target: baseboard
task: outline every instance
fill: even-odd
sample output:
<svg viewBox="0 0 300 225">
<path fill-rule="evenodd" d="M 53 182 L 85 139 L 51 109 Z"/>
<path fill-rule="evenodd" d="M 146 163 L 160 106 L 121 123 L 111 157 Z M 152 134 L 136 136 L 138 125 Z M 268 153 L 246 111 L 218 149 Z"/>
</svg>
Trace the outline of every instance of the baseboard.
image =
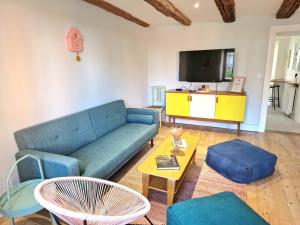
<svg viewBox="0 0 300 225">
<path fill-rule="evenodd" d="M 192 120 L 182 119 L 176 119 L 176 123 L 186 124 L 193 125 L 207 126 L 219 128 L 231 129 L 235 130 L 237 129 L 237 125 L 235 124 L 224 123 L 216 122 L 209 122 Z M 248 131 L 261 132 L 259 129 L 259 124 L 256 125 L 252 124 L 243 124 L 242 122 L 241 126 L 241 130 Z"/>
</svg>

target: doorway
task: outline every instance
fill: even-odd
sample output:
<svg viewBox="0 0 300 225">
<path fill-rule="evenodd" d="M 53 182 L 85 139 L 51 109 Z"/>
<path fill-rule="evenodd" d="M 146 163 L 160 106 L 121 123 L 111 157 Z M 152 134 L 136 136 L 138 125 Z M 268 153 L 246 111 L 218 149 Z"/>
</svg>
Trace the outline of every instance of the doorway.
<svg viewBox="0 0 300 225">
<path fill-rule="evenodd" d="M 264 87 L 262 99 L 260 126 L 260 131 L 263 132 L 266 130 L 300 133 L 300 94 L 298 90 L 298 84 L 300 80 L 300 25 L 288 25 L 284 26 L 277 26 L 271 27 L 268 50 Z"/>
</svg>

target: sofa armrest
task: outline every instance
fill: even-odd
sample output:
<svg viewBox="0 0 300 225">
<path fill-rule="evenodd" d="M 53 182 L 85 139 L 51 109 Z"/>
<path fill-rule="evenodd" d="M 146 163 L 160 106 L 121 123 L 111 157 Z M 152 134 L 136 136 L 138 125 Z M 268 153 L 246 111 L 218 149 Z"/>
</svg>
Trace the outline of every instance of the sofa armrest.
<svg viewBox="0 0 300 225">
<path fill-rule="evenodd" d="M 66 176 L 80 176 L 79 169 L 79 163 L 77 159 L 67 156 L 50 153 L 40 151 L 36 150 L 32 150 L 28 149 L 29 150 L 23 150 L 16 153 L 15 158 L 18 159 L 24 156 L 29 154 L 35 156 L 40 159 L 44 173 L 46 179 L 50 178 Z M 29 158 L 23 161 L 18 165 L 18 169 L 20 181 L 24 181 L 32 179 L 40 178 L 40 175 L 37 162 Z"/>
<path fill-rule="evenodd" d="M 158 124 L 158 112 L 155 110 L 150 109 L 136 108 L 127 108 L 127 115 L 130 114 L 134 114 L 147 115 L 151 115 L 153 116 L 153 120 L 152 124 Z"/>
</svg>

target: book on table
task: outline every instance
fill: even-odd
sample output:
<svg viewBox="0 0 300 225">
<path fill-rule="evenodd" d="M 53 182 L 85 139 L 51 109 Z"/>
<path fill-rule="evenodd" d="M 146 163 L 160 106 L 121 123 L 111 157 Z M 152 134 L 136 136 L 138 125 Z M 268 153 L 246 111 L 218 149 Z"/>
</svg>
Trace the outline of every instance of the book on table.
<svg viewBox="0 0 300 225">
<path fill-rule="evenodd" d="M 157 169 L 160 170 L 179 170 L 180 168 L 177 160 L 175 155 L 159 155 L 157 156 L 156 157 L 156 161 Z"/>
</svg>

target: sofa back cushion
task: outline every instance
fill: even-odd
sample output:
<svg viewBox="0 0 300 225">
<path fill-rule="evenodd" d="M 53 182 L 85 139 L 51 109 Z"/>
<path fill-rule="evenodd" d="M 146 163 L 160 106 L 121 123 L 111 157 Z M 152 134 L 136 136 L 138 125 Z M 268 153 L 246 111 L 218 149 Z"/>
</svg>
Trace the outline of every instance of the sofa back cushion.
<svg viewBox="0 0 300 225">
<path fill-rule="evenodd" d="M 126 119 L 127 113 L 124 102 L 123 100 L 118 100 L 113 102 L 112 102 L 93 108 L 89 110 L 91 120 L 95 130 L 97 138 L 98 138 L 115 129 L 125 124 L 126 123 Z"/>
<path fill-rule="evenodd" d="M 19 150 L 28 149 L 34 149 L 46 152 L 55 153 L 57 154 L 68 155 L 72 153 L 83 146 L 88 144 L 96 139 L 96 135 L 91 121 L 89 115 L 88 111 L 85 111 L 67 116 L 44 123 L 15 132 L 15 137 Z"/>
</svg>

